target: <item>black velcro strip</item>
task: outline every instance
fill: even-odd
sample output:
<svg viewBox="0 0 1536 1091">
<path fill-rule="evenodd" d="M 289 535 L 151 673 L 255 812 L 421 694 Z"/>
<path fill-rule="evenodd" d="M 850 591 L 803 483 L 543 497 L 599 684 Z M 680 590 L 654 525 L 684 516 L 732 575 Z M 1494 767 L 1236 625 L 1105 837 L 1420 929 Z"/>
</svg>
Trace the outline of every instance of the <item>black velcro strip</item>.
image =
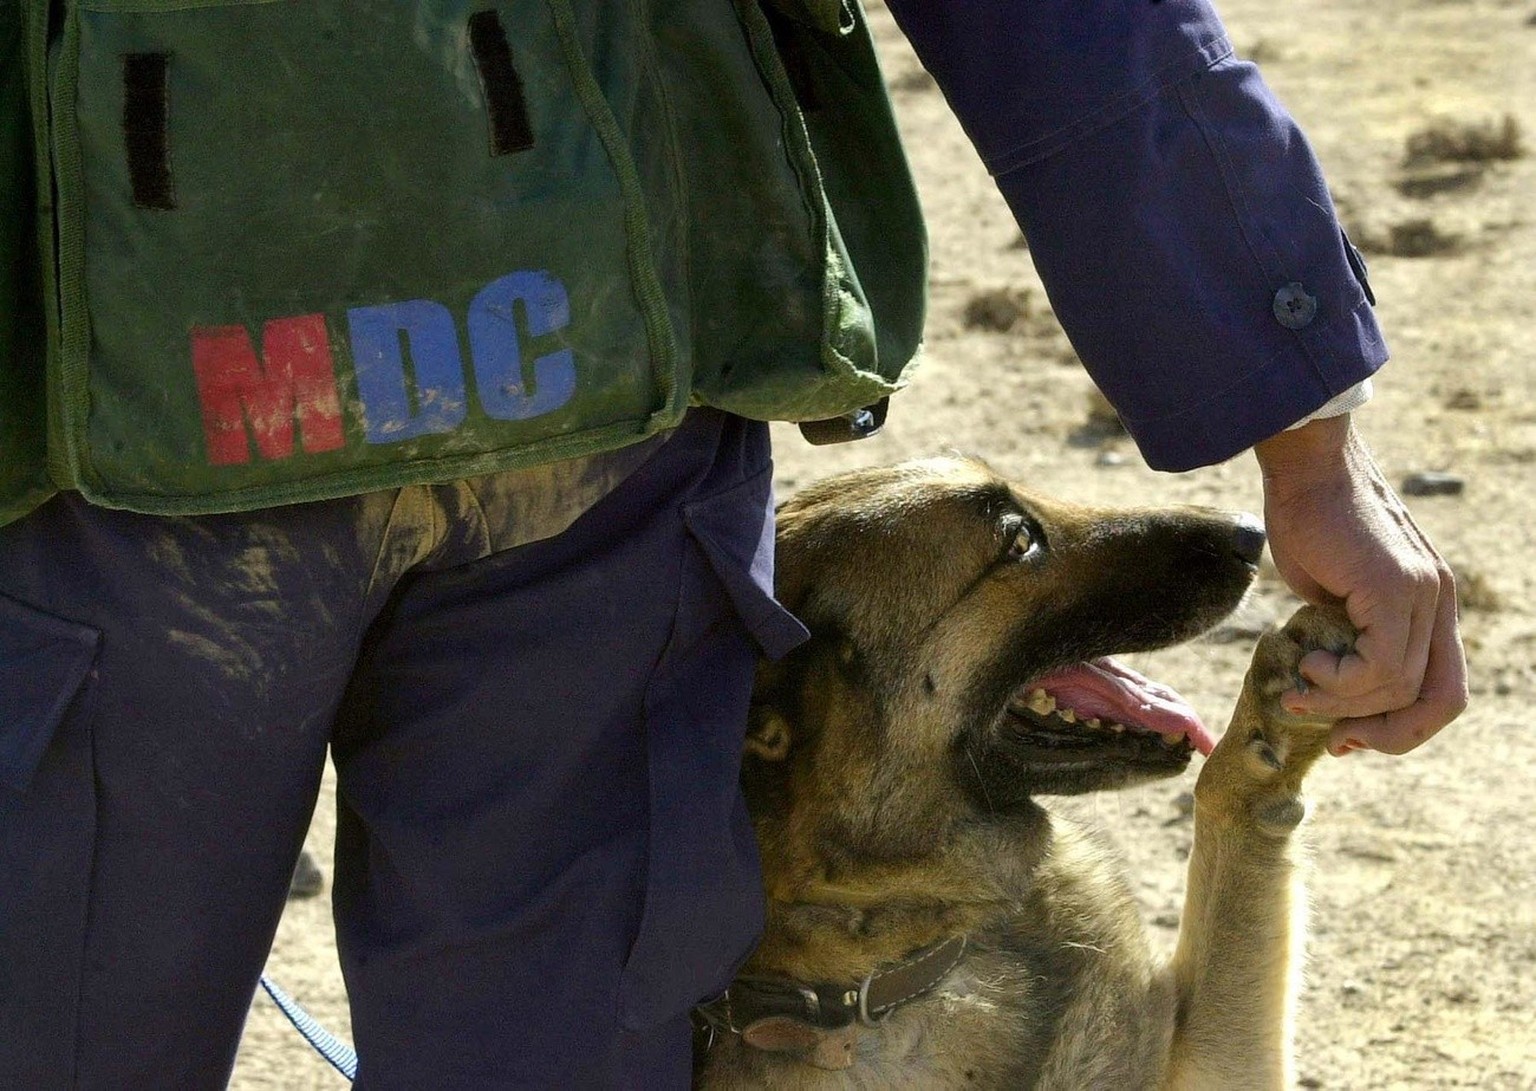
<svg viewBox="0 0 1536 1091">
<path fill-rule="evenodd" d="M 468 20 L 469 44 L 481 81 L 491 127 L 491 152 L 493 156 L 505 155 L 533 148 L 534 140 L 521 81 L 514 66 L 507 38 L 497 11 L 481 11 L 471 15 Z"/>
<path fill-rule="evenodd" d="M 123 56 L 124 107 L 122 120 L 128 169 L 135 206 L 165 210 L 175 209 L 175 198 L 171 172 L 168 125 L 169 102 L 168 89 L 168 53 L 134 53 Z"/>
</svg>

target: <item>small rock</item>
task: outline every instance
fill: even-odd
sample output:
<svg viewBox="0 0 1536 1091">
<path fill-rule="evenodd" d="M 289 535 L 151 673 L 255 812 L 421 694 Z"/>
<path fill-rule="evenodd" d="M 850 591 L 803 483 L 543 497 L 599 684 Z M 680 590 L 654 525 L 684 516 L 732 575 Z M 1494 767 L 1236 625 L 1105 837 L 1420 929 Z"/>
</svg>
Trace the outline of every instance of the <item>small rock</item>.
<svg viewBox="0 0 1536 1091">
<path fill-rule="evenodd" d="M 1462 477 L 1450 473 L 1430 471 L 1411 473 L 1403 482 L 1403 491 L 1406 495 L 1417 496 L 1460 495 L 1464 491 L 1465 481 Z"/>
<path fill-rule="evenodd" d="M 1364 992 L 1364 986 L 1358 981 L 1352 979 L 1344 981 L 1340 987 L 1341 994 L 1348 997 L 1358 996 Z"/>
<path fill-rule="evenodd" d="M 1303 1075 L 1299 1077 L 1297 1082 L 1299 1087 L 1309 1089 L 1318 1089 L 1324 1087 L 1323 1081 L 1319 1078 L 1308 1075 Z"/>
<path fill-rule="evenodd" d="M 1032 313 L 1031 296 L 1027 289 L 1000 288 L 981 292 L 971 298 L 965 306 L 964 323 L 967 328 L 1007 333 Z"/>
<path fill-rule="evenodd" d="M 1154 917 L 1152 923 L 1157 927 L 1175 929 L 1179 926 L 1179 915 L 1175 913 L 1162 913 Z"/>
<path fill-rule="evenodd" d="M 1126 433 L 1124 424 L 1117 410 L 1105 395 L 1096 386 L 1089 390 L 1087 401 L 1087 419 L 1089 427 L 1105 435 L 1122 435 Z"/>
<path fill-rule="evenodd" d="M 1391 225 L 1386 250 L 1394 256 L 1409 258 L 1420 258 L 1458 253 L 1462 249 L 1463 239 L 1459 234 L 1442 230 L 1432 219 L 1416 218 Z"/>
<path fill-rule="evenodd" d="M 313 897 L 322 892 L 324 885 L 323 874 L 318 864 L 306 849 L 299 856 L 290 884 L 288 899 L 301 899 Z"/>
<path fill-rule="evenodd" d="M 1076 447 L 1096 447 L 1125 435 L 1125 427 L 1116 409 L 1097 387 L 1090 387 L 1087 394 L 1085 420 L 1083 424 L 1072 433 L 1068 440 L 1069 445 Z M 1099 464 L 1106 466 L 1121 464 L 1113 459 L 1101 459 Z"/>
<path fill-rule="evenodd" d="M 1464 565 L 1453 562 L 1451 566 L 1454 575 L 1459 603 L 1464 610 L 1493 613 L 1501 611 L 1504 606 L 1503 597 L 1481 572 L 1468 568 Z"/>
<path fill-rule="evenodd" d="M 1360 838 L 1344 842 L 1339 847 L 1340 854 L 1359 860 L 1377 863 L 1395 863 L 1399 855 L 1388 842 L 1367 838 Z"/>
<path fill-rule="evenodd" d="M 1245 59 L 1255 64 L 1278 62 L 1284 60 L 1284 53 L 1281 48 L 1272 41 L 1265 38 L 1259 38 L 1252 43 L 1243 54 Z"/>
<path fill-rule="evenodd" d="M 1483 164 L 1431 164 L 1407 170 L 1395 186 L 1404 196 L 1417 199 L 1424 199 L 1443 194 L 1470 190 L 1481 184 L 1486 172 Z"/>
<path fill-rule="evenodd" d="M 1181 791 L 1170 800 L 1174 814 L 1162 822 L 1162 827 L 1167 828 L 1182 825 L 1186 825 L 1192 820 L 1195 809 L 1195 799 L 1193 793 L 1189 791 Z"/>
<path fill-rule="evenodd" d="M 1484 399 L 1480 392 L 1471 388 L 1459 388 L 1448 396 L 1445 402 L 1446 407 L 1452 409 L 1474 411 L 1481 410 L 1484 406 Z"/>
<path fill-rule="evenodd" d="M 924 69 L 919 68 L 902 74 L 891 80 L 890 86 L 893 91 L 900 92 L 923 92 L 931 90 L 937 87 L 937 82 L 931 74 Z"/>
<path fill-rule="evenodd" d="M 1486 162 L 1492 160 L 1515 160 L 1526 154 L 1521 127 L 1513 115 L 1505 114 L 1500 119 L 1475 122 L 1441 119 L 1409 135 L 1406 145 L 1405 166 L 1415 166 L 1433 162 Z"/>
<path fill-rule="evenodd" d="M 1121 452 L 1110 449 L 1100 451 L 1095 460 L 1095 464 L 1101 467 L 1117 467 L 1126 464 L 1126 458 Z"/>
</svg>

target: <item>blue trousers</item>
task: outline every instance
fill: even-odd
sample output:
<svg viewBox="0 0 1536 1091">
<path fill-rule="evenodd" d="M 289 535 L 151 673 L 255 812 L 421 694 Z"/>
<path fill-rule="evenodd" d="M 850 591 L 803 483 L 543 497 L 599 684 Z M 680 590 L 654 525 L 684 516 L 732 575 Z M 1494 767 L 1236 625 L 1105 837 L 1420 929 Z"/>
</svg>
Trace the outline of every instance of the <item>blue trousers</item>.
<svg viewBox="0 0 1536 1091">
<path fill-rule="evenodd" d="M 756 938 L 762 911 L 754 844 L 736 780 L 755 655 L 787 651 L 805 632 L 772 598 L 771 472 L 765 426 L 701 410 L 614 490 L 556 537 L 510 548 L 495 478 L 228 516 L 165 519 L 95 508 L 66 495 L 0 532 L 0 1088 L 222 1088 L 331 751 L 340 777 L 334 915 L 364 1088 L 685 1087 L 689 1069 L 688 1007 L 724 986 Z"/>
</svg>

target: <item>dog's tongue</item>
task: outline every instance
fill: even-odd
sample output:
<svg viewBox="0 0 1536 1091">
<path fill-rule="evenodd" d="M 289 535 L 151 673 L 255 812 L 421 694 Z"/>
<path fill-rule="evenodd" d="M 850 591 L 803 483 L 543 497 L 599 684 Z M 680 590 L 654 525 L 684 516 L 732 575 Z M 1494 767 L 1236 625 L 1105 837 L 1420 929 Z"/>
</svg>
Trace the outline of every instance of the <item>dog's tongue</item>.
<svg viewBox="0 0 1536 1091">
<path fill-rule="evenodd" d="M 1072 666 L 1035 680 L 1029 687 L 1042 689 L 1055 698 L 1058 706 L 1072 709 L 1081 718 L 1096 718 L 1149 729 L 1165 736 L 1184 734 L 1202 755 L 1210 755 L 1216 741 L 1188 702 L 1172 689 L 1149 679 L 1107 657 Z"/>
</svg>

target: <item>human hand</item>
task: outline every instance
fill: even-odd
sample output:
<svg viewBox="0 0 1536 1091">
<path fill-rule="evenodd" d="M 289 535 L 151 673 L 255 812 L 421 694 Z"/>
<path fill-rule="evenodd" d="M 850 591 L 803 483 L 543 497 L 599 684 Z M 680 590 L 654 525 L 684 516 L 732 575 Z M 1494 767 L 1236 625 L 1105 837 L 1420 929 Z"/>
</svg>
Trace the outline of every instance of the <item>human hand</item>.
<svg viewBox="0 0 1536 1091">
<path fill-rule="evenodd" d="M 1338 756 L 1363 747 L 1399 754 L 1419 745 L 1457 717 L 1467 704 L 1467 667 L 1460 637 L 1454 576 L 1392 489 L 1346 415 L 1314 421 L 1255 445 L 1265 489 L 1265 519 L 1272 555 L 1283 580 L 1307 602 L 1340 602 L 1360 633 L 1353 653 L 1341 657 L 1317 650 L 1303 658 L 1300 670 L 1310 687 L 1281 696 L 1288 709 L 1341 718 L 1330 736 L 1329 749 Z"/>
</svg>

